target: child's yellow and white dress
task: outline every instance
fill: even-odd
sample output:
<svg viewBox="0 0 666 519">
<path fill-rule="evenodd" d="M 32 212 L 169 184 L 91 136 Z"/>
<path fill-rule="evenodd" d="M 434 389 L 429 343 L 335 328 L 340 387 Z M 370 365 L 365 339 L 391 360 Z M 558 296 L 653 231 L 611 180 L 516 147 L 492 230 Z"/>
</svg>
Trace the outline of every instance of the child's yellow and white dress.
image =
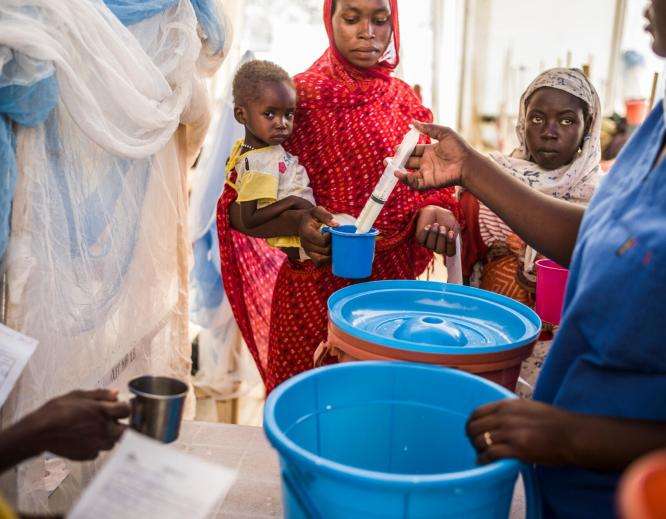
<svg viewBox="0 0 666 519">
<path fill-rule="evenodd" d="M 17 516 L 7 502 L 3 500 L 2 496 L 0 496 L 0 519 L 17 519 Z"/>
<path fill-rule="evenodd" d="M 227 178 L 226 183 L 238 193 L 236 203 L 258 201 L 257 207 L 262 208 L 290 196 L 298 196 L 315 205 L 312 190 L 309 186 L 309 178 L 304 167 L 298 163 L 298 158 L 290 154 L 280 145 L 266 147 L 242 153 L 243 139 L 237 141 L 234 145 L 226 166 Z M 300 248 L 300 240 L 298 236 L 287 236 L 266 239 L 269 245 L 279 248 Z M 235 183 L 230 177 L 234 169 L 236 173 Z"/>
</svg>

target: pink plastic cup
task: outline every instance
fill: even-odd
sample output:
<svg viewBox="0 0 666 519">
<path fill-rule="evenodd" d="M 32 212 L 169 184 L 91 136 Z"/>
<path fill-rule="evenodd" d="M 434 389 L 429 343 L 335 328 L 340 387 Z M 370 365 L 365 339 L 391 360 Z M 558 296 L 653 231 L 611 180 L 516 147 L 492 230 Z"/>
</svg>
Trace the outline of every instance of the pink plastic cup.
<svg viewBox="0 0 666 519">
<path fill-rule="evenodd" d="M 553 261 L 548 259 L 541 259 L 536 262 L 537 285 L 536 288 L 536 312 L 543 321 L 555 325 L 559 325 L 561 318 L 565 292 L 569 271 Z"/>
</svg>

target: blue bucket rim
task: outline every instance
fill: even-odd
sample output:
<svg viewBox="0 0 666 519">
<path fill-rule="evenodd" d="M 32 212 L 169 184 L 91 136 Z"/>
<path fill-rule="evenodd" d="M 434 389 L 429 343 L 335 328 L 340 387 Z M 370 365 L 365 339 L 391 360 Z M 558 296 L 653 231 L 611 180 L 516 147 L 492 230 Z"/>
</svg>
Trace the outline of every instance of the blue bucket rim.
<svg viewBox="0 0 666 519">
<path fill-rule="evenodd" d="M 503 477 L 513 471 L 519 472 L 521 463 L 516 459 L 505 459 L 462 471 L 437 474 L 396 474 L 357 468 L 339 463 L 317 455 L 301 447 L 291 440 L 287 436 L 278 426 L 275 419 L 275 406 L 279 398 L 293 386 L 323 371 L 363 369 L 378 367 L 395 367 L 399 369 L 417 369 L 425 371 L 446 372 L 460 378 L 475 379 L 492 387 L 511 399 L 517 398 L 515 394 L 493 382 L 459 370 L 444 367 L 415 363 L 396 361 L 364 361 L 325 366 L 304 372 L 291 378 L 274 389 L 266 400 L 264 411 L 263 429 L 269 441 L 278 452 L 287 459 L 294 459 L 314 470 L 323 472 L 328 475 L 340 479 L 355 478 L 357 483 L 375 486 L 379 484 L 391 486 L 418 485 L 424 488 L 436 487 L 443 483 L 456 481 L 466 486 L 475 484 L 494 477 Z"/>
<path fill-rule="evenodd" d="M 541 318 L 530 308 L 508 297 L 478 288 L 435 281 L 415 280 L 383 280 L 353 284 L 338 290 L 329 297 L 327 303 L 329 320 L 338 328 L 349 335 L 370 343 L 378 344 L 398 350 L 445 355 L 471 355 L 488 354 L 507 351 L 520 348 L 536 341 L 540 333 L 543 324 Z M 526 329 L 525 333 L 512 343 L 495 346 L 468 346 L 462 347 L 431 346 L 424 344 L 405 341 L 389 337 L 384 337 L 356 328 L 343 318 L 336 306 L 347 296 L 382 287 L 413 289 L 433 289 L 455 294 L 463 294 L 469 297 L 478 297 L 482 294 L 484 300 L 509 308 L 523 320 L 533 325 L 533 330 Z"/>
<path fill-rule="evenodd" d="M 337 227 L 332 227 L 328 226 L 322 227 L 322 231 L 339 236 L 350 237 L 372 237 L 376 236 L 380 233 L 379 230 L 373 227 L 367 233 L 359 234 L 355 232 L 347 232 L 340 229 L 351 228 L 356 229 L 356 225 L 342 225 Z"/>
</svg>

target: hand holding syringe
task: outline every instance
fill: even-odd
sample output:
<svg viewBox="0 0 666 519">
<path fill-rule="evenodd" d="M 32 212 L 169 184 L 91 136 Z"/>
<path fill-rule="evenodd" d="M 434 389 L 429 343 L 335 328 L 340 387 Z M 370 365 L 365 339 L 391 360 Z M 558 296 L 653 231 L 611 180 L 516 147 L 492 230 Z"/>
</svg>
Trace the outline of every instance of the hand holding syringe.
<svg viewBox="0 0 666 519">
<path fill-rule="evenodd" d="M 369 232 L 394 188 L 398 180 L 395 175 L 395 172 L 404 168 L 407 161 L 418 143 L 421 134 L 412 126 L 403 139 L 394 157 L 386 159 L 386 167 L 357 220 L 357 234 L 361 234 Z"/>
</svg>

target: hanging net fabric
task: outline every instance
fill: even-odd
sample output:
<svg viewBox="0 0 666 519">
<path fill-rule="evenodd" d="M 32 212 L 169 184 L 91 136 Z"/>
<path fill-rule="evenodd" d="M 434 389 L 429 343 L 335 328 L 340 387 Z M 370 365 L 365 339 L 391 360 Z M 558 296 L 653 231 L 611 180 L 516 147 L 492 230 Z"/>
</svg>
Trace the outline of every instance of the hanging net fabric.
<svg viewBox="0 0 666 519">
<path fill-rule="evenodd" d="M 187 282 L 189 249 L 186 228 L 187 196 L 186 173 L 200 150 L 211 117 L 205 78 L 218 70 L 229 43 L 229 28 L 218 3 L 211 0 L 3 0 L 0 11 L 0 202 L 13 201 L 9 237 L 4 260 L 9 287 L 7 325 L 39 340 L 40 344 L 3 411 L 3 422 L 8 424 L 53 397 L 75 388 L 122 387 L 137 374 L 154 373 L 189 379 L 190 349 L 188 338 Z M 22 510 L 43 511 L 47 492 L 41 485 L 39 462 L 24 466 L 19 482 Z"/>
</svg>

